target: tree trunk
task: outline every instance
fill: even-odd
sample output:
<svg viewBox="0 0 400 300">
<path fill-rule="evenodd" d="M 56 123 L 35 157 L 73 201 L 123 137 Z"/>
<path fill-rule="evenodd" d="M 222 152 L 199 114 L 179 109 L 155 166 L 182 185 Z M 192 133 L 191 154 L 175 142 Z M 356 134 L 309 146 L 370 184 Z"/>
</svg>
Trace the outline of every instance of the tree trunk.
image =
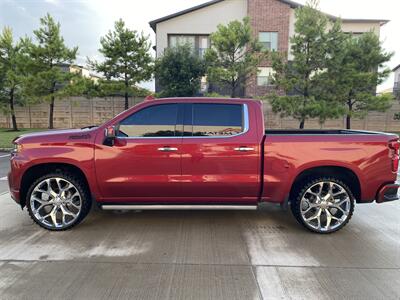
<svg viewBox="0 0 400 300">
<path fill-rule="evenodd" d="M 54 81 L 53 80 L 52 85 L 50 91 L 51 99 L 50 103 L 49 118 L 49 129 L 54 129 L 53 121 L 54 117 L 54 110 L 55 98 L 54 94 L 56 90 L 56 82 Z"/>
<path fill-rule="evenodd" d="M 125 82 L 125 92 L 124 96 L 125 100 L 125 109 L 126 111 L 129 107 L 129 93 L 128 95 L 129 82 L 128 77 L 126 72 L 125 74 L 125 78 L 124 76 Z M 125 69 L 127 69 L 127 66 L 125 66 Z"/>
<path fill-rule="evenodd" d="M 346 129 L 351 129 L 351 116 L 348 114 L 347 113 L 346 120 Z"/>
<path fill-rule="evenodd" d="M 11 116 L 12 122 L 12 127 L 13 131 L 18 131 L 18 129 L 16 119 L 14 107 L 14 90 L 13 87 L 10 91 L 10 95 L 9 102 Z"/>
<path fill-rule="evenodd" d="M 54 128 L 53 121 L 54 109 L 54 105 L 55 99 L 54 101 L 54 96 L 51 96 L 50 108 L 49 113 L 49 129 L 53 129 Z"/>
<path fill-rule="evenodd" d="M 126 111 L 129 107 L 129 100 L 128 93 L 129 92 L 125 91 L 125 96 L 124 94 L 125 100 L 125 109 Z"/>
<path fill-rule="evenodd" d="M 349 113 L 346 116 L 346 129 L 351 129 L 351 116 L 350 112 L 352 111 L 353 104 L 350 99 L 347 104 L 348 104 Z"/>
<path fill-rule="evenodd" d="M 299 129 L 304 129 L 305 123 L 305 119 L 302 119 L 299 126 Z"/>
</svg>

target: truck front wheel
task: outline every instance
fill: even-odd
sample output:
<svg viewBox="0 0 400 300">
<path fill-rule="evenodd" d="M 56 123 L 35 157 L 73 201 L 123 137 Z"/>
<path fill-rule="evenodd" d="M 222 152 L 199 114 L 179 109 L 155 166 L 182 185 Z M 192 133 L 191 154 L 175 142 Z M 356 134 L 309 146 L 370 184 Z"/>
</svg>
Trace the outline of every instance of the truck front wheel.
<svg viewBox="0 0 400 300">
<path fill-rule="evenodd" d="M 32 183 L 27 194 L 27 206 L 29 214 L 34 221 L 43 228 L 54 231 L 60 231 L 69 229 L 81 222 L 86 216 L 90 210 L 91 206 L 91 201 L 90 194 L 85 184 L 79 178 L 68 172 L 61 171 L 47 174 L 41 177 Z"/>
<path fill-rule="evenodd" d="M 334 232 L 339 230 L 347 224 L 351 218 L 354 210 L 354 198 L 350 190 L 345 183 L 335 178 L 327 178 L 323 177 L 309 180 L 302 183 L 297 190 L 296 198 L 291 200 L 291 210 L 297 221 L 308 229 L 313 232 L 325 234 Z"/>
</svg>

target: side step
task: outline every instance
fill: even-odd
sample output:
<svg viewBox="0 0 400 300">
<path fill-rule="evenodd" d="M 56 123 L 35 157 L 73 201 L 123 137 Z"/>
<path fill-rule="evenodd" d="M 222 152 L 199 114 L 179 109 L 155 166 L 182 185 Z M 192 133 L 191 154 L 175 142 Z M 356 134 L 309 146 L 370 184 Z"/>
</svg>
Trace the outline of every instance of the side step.
<svg viewBox="0 0 400 300">
<path fill-rule="evenodd" d="M 246 205 L 103 205 L 100 207 L 104 210 L 257 210 L 258 206 L 256 205 L 244 206 Z"/>
</svg>

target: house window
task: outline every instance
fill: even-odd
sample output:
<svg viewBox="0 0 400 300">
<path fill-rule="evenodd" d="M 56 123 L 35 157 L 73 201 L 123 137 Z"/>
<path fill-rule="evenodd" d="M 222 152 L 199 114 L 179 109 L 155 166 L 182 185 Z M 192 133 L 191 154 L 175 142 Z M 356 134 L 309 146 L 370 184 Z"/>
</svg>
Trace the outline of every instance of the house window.
<svg viewBox="0 0 400 300">
<path fill-rule="evenodd" d="M 185 35 L 171 35 L 169 39 L 169 45 L 170 47 L 174 47 L 186 45 L 188 44 L 189 45 L 193 48 L 195 48 L 195 36 Z"/>
<path fill-rule="evenodd" d="M 273 51 L 277 51 L 278 49 L 278 32 L 259 32 L 259 41 L 262 45 L 264 49 L 270 50 Z"/>
<path fill-rule="evenodd" d="M 193 51 L 201 57 L 203 57 L 204 54 L 206 50 L 210 45 L 209 36 L 205 35 L 186 35 L 172 34 L 174 35 L 169 35 L 169 47 L 173 48 L 174 47 L 185 45 L 189 45 L 193 50 Z"/>
<path fill-rule="evenodd" d="M 271 85 L 271 77 L 273 73 L 273 69 L 270 67 L 260 67 L 258 68 L 257 81 L 257 85 L 260 86 L 266 86 Z"/>
</svg>

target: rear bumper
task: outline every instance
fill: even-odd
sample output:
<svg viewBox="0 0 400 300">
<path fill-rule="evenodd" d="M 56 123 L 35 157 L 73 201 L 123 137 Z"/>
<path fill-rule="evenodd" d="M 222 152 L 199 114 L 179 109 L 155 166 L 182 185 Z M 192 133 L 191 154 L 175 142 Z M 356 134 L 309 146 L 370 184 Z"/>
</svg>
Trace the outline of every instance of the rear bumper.
<svg viewBox="0 0 400 300">
<path fill-rule="evenodd" d="M 393 184 L 389 184 L 382 186 L 378 192 L 376 202 L 379 203 L 389 202 L 392 201 L 399 200 L 398 188 L 399 189 L 400 188 L 400 184 L 395 183 Z"/>
</svg>

